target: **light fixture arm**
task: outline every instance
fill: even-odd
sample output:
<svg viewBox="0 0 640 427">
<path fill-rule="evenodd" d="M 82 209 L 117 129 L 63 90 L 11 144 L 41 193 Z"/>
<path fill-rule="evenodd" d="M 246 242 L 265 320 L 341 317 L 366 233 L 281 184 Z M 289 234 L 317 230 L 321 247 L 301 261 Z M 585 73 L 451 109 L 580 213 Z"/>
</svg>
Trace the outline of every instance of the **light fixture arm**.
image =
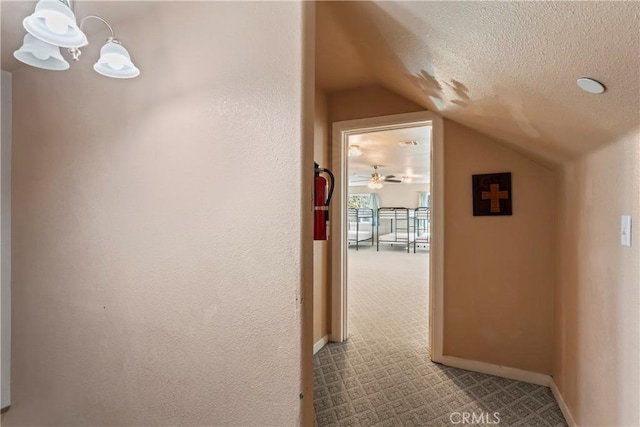
<svg viewBox="0 0 640 427">
<path fill-rule="evenodd" d="M 81 48 L 89 44 L 87 37 L 83 30 L 86 22 L 90 19 L 96 19 L 103 23 L 109 30 L 110 34 L 106 42 L 100 50 L 100 55 L 93 66 L 95 72 L 109 78 L 126 79 L 135 78 L 140 74 L 140 70 L 134 64 L 128 51 L 116 38 L 112 26 L 102 17 L 94 15 L 85 16 L 79 23 L 74 11 L 77 0 L 38 0 L 33 13 L 25 18 L 22 23 L 27 33 L 24 37 L 22 45 L 13 55 L 17 60 L 31 66 L 47 70 L 62 71 L 69 69 L 69 64 L 61 54 L 60 49 L 66 48 L 74 61 L 78 61 L 81 55 Z"/>
<path fill-rule="evenodd" d="M 88 15 L 81 20 L 79 27 L 82 32 L 84 25 L 87 20 L 91 18 L 96 19 L 100 21 L 106 25 L 110 31 L 111 35 L 107 40 L 109 42 L 120 44 L 120 43 L 115 37 L 113 29 L 108 22 L 104 19 L 98 16 L 94 15 Z M 67 50 L 71 53 L 73 61 L 78 61 L 81 54 L 80 48 L 71 48 Z M 67 0 L 59 0 L 62 1 L 69 1 Z"/>
<path fill-rule="evenodd" d="M 104 19 L 98 16 L 94 15 L 88 15 L 81 20 L 80 25 L 80 29 L 82 30 L 85 23 L 87 19 L 93 18 L 98 20 L 104 23 L 109 29 L 111 33 L 111 37 L 109 38 L 115 39 L 115 35 L 113 29 L 108 22 Z"/>
</svg>

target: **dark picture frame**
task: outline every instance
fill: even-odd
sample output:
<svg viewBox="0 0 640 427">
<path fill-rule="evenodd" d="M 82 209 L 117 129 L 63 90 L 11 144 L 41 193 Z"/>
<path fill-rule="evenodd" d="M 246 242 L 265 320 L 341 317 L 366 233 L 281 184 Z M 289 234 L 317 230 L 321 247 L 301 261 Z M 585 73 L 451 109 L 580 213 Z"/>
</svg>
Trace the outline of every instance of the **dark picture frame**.
<svg viewBox="0 0 640 427">
<path fill-rule="evenodd" d="M 505 172 L 503 173 L 497 173 L 472 175 L 473 209 L 473 216 L 508 216 L 512 215 L 512 197 L 511 172 Z"/>
</svg>

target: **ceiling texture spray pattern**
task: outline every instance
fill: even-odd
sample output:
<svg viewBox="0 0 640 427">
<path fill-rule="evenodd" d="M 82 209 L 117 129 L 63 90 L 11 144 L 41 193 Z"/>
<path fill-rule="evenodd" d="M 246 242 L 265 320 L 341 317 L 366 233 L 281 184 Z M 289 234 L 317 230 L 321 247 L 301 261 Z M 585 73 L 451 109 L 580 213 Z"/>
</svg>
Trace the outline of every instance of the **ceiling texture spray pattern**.
<svg viewBox="0 0 640 427">
<path fill-rule="evenodd" d="M 344 2 L 317 2 L 317 82 L 328 91 L 378 84 L 426 108 L 495 138 L 549 165 L 569 160 L 607 143 L 621 139 L 640 127 L 640 2 Z M 1 1 L 2 69 L 14 72 L 20 64 L 10 55 L 23 41 L 22 19 L 33 10 L 36 0 Z M 77 1 L 77 13 L 90 11 L 108 17 L 112 24 L 131 19 L 157 6 L 159 2 L 131 1 L 126 3 L 111 1 Z M 576 86 L 576 79 L 586 75 L 606 84 L 607 91 L 600 95 L 585 93 Z M 100 43 L 93 43 L 86 55 L 97 56 Z M 86 31 L 90 35 L 103 28 L 91 24 Z"/>
<path fill-rule="evenodd" d="M 375 82 L 429 109 L 495 138 L 536 159 L 550 165 L 573 159 L 604 144 L 620 139 L 640 126 L 640 2 L 318 2 L 317 76 L 319 84 L 329 91 Z M 584 76 L 595 78 L 606 85 L 607 91 L 601 95 L 588 94 L 577 88 L 576 79 Z M 326 61 L 333 50 L 341 61 Z M 337 26 L 341 31 L 329 33 L 326 29 Z"/>
</svg>

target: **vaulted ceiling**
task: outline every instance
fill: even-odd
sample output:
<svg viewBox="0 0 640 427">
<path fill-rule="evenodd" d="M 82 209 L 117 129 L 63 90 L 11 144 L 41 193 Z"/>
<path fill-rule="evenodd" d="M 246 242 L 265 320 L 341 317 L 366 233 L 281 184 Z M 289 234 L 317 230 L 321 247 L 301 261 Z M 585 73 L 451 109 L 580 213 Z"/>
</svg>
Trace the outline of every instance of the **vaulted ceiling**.
<svg viewBox="0 0 640 427">
<path fill-rule="evenodd" d="M 553 164 L 573 159 L 604 144 L 613 142 L 640 127 L 640 2 L 408 2 L 320 2 L 317 9 L 317 82 L 329 92 L 376 83 L 426 108 L 484 133 L 540 160 Z M 595 95 L 580 91 L 575 80 L 585 75 L 603 82 L 607 88 L 605 94 Z"/>
<path fill-rule="evenodd" d="M 523 152 L 550 163 L 559 163 L 621 138 L 640 127 L 640 2 L 382 2 L 339 2 L 317 2 L 317 82 L 329 91 L 378 84 L 426 108 L 491 136 Z M 1 0 L 2 69 L 13 70 L 19 65 L 11 53 L 19 47 L 24 34 L 20 21 L 34 9 L 35 0 L 13 1 Z M 109 0 L 105 1 L 77 1 L 77 15 L 100 14 L 110 22 L 119 35 L 117 23 L 131 19 L 155 6 L 158 2 Z M 602 96 L 582 92 L 574 82 L 581 76 L 592 77 L 606 84 L 607 90 Z M 89 34 L 104 30 L 99 23 L 89 21 L 87 30 Z M 89 38 L 96 57 L 102 41 Z"/>
</svg>

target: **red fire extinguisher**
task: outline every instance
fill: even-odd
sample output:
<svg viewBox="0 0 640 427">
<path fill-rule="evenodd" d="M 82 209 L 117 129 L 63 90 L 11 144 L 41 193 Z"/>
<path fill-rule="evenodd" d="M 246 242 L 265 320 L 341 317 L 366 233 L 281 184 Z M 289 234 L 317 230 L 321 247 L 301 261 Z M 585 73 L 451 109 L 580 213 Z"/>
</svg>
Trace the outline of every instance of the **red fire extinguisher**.
<svg viewBox="0 0 640 427">
<path fill-rule="evenodd" d="M 329 233 L 329 207 L 333 192 L 335 183 L 334 174 L 328 169 L 320 168 L 318 164 L 314 162 L 314 171 L 315 175 L 314 184 L 314 240 L 327 240 Z M 328 196 L 327 193 L 327 179 L 321 176 L 322 172 L 326 174 L 330 177 Z"/>
</svg>

